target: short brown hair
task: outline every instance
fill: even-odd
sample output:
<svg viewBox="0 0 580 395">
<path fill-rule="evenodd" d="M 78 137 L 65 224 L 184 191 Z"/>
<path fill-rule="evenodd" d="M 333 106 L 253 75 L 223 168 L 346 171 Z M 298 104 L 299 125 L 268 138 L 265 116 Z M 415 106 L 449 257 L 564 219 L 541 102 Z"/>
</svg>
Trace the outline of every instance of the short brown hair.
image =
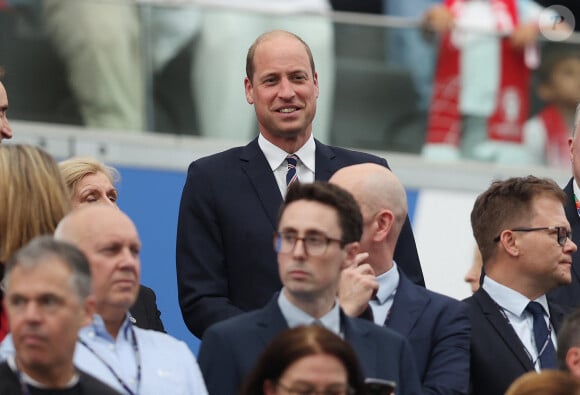
<svg viewBox="0 0 580 395">
<path fill-rule="evenodd" d="M 336 357 L 343 365 L 347 373 L 348 385 L 354 389 L 356 394 L 362 393 L 364 378 L 357 356 L 351 346 L 339 336 L 321 326 L 312 325 L 310 326 L 300 326 L 281 332 L 269 345 L 263 352 L 254 368 L 248 377 L 239 395 L 261 395 L 264 383 L 268 380 L 275 383 L 279 380 L 289 366 L 300 359 L 311 355 L 326 354 Z"/>
<path fill-rule="evenodd" d="M 292 184 L 288 190 L 285 200 L 281 206 L 278 218 L 278 224 L 286 208 L 290 203 L 301 200 L 312 201 L 331 207 L 336 210 L 341 230 L 341 238 L 343 245 L 354 242 L 359 242 L 362 235 L 362 229 L 363 223 L 361 211 L 359 206 L 352 195 L 347 191 L 337 185 L 321 181 L 317 181 L 313 183 L 304 183 L 296 182 Z"/>
<path fill-rule="evenodd" d="M 503 230 L 516 227 L 526 226 L 534 214 L 531 210 L 534 199 L 541 196 L 549 196 L 565 204 L 566 196 L 562 189 L 552 180 L 547 178 L 539 178 L 531 175 L 526 177 L 518 177 L 510 178 L 504 181 L 496 181 L 484 192 L 477 197 L 471 215 L 471 222 L 474 236 L 482 256 L 483 265 L 495 254 L 497 245 L 494 240 Z"/>
<path fill-rule="evenodd" d="M 250 47 L 247 53 L 246 62 L 246 75 L 250 82 L 253 80 L 253 76 L 255 69 L 254 62 L 254 57 L 256 49 L 260 43 L 275 35 L 285 34 L 293 37 L 303 44 L 309 58 L 313 76 L 315 72 L 315 65 L 312 53 L 310 48 L 306 42 L 296 34 L 287 31 L 279 30 L 275 30 L 273 31 L 267 32 L 259 36 Z"/>
</svg>

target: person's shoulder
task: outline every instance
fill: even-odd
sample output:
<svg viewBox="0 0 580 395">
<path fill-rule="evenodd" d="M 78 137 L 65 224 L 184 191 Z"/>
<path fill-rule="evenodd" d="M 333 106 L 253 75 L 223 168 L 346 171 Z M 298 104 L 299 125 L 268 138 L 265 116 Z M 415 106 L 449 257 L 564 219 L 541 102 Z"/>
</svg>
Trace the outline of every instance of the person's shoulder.
<svg viewBox="0 0 580 395">
<path fill-rule="evenodd" d="M 235 334 L 239 335 L 243 331 L 249 328 L 253 328 L 264 314 L 263 308 L 243 313 L 216 323 L 207 328 L 204 334 L 204 338 L 208 335 L 223 335 L 228 336 L 231 334 Z"/>
<path fill-rule="evenodd" d="M 79 369 L 79 382 L 82 389 L 82 393 L 86 395 L 120 395 L 120 393 L 100 380 L 95 377 L 84 371 Z"/>
<path fill-rule="evenodd" d="M 468 307 L 464 302 L 449 296 L 433 291 L 420 286 L 413 284 L 417 292 L 424 293 L 429 299 L 434 306 L 439 306 L 440 308 L 457 310 L 460 311 L 466 311 Z"/>
<path fill-rule="evenodd" d="M 327 149 L 333 152 L 336 156 L 341 158 L 345 160 L 350 160 L 353 164 L 360 163 L 376 163 L 382 165 L 386 165 L 387 163 L 386 159 L 370 153 L 334 146 L 326 145 L 319 143 L 319 147 L 323 149 Z"/>
</svg>

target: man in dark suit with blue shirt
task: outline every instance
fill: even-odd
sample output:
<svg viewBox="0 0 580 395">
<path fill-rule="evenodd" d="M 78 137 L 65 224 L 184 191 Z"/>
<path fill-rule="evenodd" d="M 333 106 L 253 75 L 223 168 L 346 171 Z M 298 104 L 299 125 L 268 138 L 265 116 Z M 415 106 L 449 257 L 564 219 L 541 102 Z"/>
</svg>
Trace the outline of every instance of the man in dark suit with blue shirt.
<svg viewBox="0 0 580 395">
<path fill-rule="evenodd" d="M 352 193 L 361 209 L 364 225 L 360 244 L 362 252 L 350 267 L 343 270 L 339 293 L 340 303 L 346 314 L 368 318 L 378 325 L 387 327 L 406 337 L 412 348 L 424 395 L 464 395 L 469 392 L 470 326 L 466 304 L 459 301 L 431 291 L 412 283 L 400 269 L 401 262 L 393 260 L 393 252 L 407 213 L 407 200 L 404 187 L 390 170 L 375 164 L 367 163 L 345 167 L 337 171 L 329 181 Z"/>
<path fill-rule="evenodd" d="M 565 194 L 553 180 L 528 176 L 493 182 L 489 188 L 477 197 L 471 215 L 473 233 L 480 251 L 485 274 L 481 288 L 465 301 L 469 306 L 469 312 L 472 328 L 471 353 L 471 394 L 476 395 L 503 395 L 514 380 L 527 372 L 556 368 L 556 338 L 564 313 L 563 309 L 547 300 L 546 292 L 571 282 L 572 255 L 578 248 L 571 238 L 570 227 L 564 211 Z"/>
<path fill-rule="evenodd" d="M 260 36 L 249 49 L 246 65 L 245 92 L 248 103 L 254 106 L 258 122 L 259 136 L 245 147 L 239 147 L 191 162 L 182 195 L 178 223 L 176 253 L 178 293 L 183 319 L 192 333 L 200 338 L 208 325 L 263 306 L 281 286 L 276 267 L 276 258 L 272 250 L 270 236 L 276 228 L 276 215 L 287 189 L 286 175 L 289 169 L 294 170 L 294 177 L 303 182 L 328 179 L 338 169 L 356 163 L 372 162 L 387 167 L 387 160 L 372 155 L 324 145 L 314 139 L 312 129 L 318 94 L 318 79 L 310 49 L 299 37 L 284 31 L 273 31 Z M 394 255 L 400 260 L 402 269 L 414 283 L 425 285 L 411 228 L 407 219 Z"/>
<path fill-rule="evenodd" d="M 351 264 L 359 250 L 359 242 L 362 231 L 362 219 L 359 208 L 352 196 L 340 187 L 325 182 L 295 183 L 290 188 L 280 211 L 279 222 L 272 244 L 277 254 L 279 275 L 283 284 L 281 292 L 272 298 L 266 306 L 216 324 L 207 330 L 202 341 L 198 360 L 210 395 L 235 394 L 267 345 L 277 334 L 290 327 L 313 324 L 321 325 L 341 336 L 352 346 L 358 357 L 366 377 L 385 379 L 397 382 L 397 395 L 420 394 L 421 388 L 409 344 L 404 338 L 393 331 L 356 318 L 350 318 L 343 313 L 338 303 L 337 291 L 342 269 Z"/>
</svg>

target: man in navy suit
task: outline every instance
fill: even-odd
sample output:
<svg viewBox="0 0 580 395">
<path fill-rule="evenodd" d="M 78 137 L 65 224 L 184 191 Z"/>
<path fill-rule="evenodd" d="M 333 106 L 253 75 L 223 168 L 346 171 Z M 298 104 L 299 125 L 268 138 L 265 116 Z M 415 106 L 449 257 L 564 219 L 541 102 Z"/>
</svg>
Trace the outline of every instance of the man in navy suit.
<svg viewBox="0 0 580 395">
<path fill-rule="evenodd" d="M 300 38 L 288 32 L 274 31 L 260 36 L 249 50 L 246 66 L 245 92 L 248 103 L 254 106 L 258 121 L 259 136 L 245 147 L 239 147 L 191 162 L 182 195 L 178 223 L 176 253 L 178 293 L 183 319 L 192 333 L 200 338 L 209 325 L 235 315 L 264 306 L 281 285 L 276 268 L 276 257 L 272 250 L 270 236 L 276 228 L 276 215 L 286 191 L 286 177 L 289 154 L 295 154 L 297 176 L 300 181 L 328 180 L 337 169 L 356 163 L 373 162 L 387 167 L 387 160 L 372 155 L 324 145 L 313 138 L 312 127 L 318 94 L 318 78 L 310 50 Z M 402 269 L 414 283 L 425 285 L 410 224 L 407 219 L 395 255 L 401 262 Z"/>
<path fill-rule="evenodd" d="M 408 342 L 401 336 L 390 330 L 360 319 L 347 317 L 340 308 L 337 297 L 337 291 L 342 269 L 350 264 L 359 251 L 359 242 L 362 231 L 362 219 L 359 208 L 351 195 L 338 186 L 324 182 L 302 184 L 297 182 L 289 188 L 288 193 L 280 211 L 279 224 L 272 243 L 277 253 L 279 274 L 283 284 L 282 290 L 264 307 L 215 324 L 207 330 L 202 341 L 198 360 L 210 395 L 235 394 L 267 344 L 282 330 L 300 325 L 319 324 L 340 335 L 351 344 L 358 356 L 366 376 L 396 381 L 398 395 L 421 393 L 419 380 Z"/>
<path fill-rule="evenodd" d="M 353 316 L 367 316 L 380 326 L 386 326 L 406 337 L 412 348 L 424 394 L 452 395 L 467 394 L 469 385 L 470 339 L 470 325 L 467 313 L 467 305 L 457 300 L 433 292 L 412 283 L 400 269 L 401 262 L 393 260 L 393 252 L 407 214 L 407 200 L 404 187 L 391 171 L 376 164 L 367 163 L 341 168 L 328 180 L 352 193 L 361 209 L 364 226 L 360 244 L 362 252 L 352 266 L 343 271 L 339 291 L 340 303 L 346 314 Z"/>
<path fill-rule="evenodd" d="M 577 133 L 580 128 L 580 105 L 576 109 L 575 124 L 573 136 L 568 139 L 570 150 L 570 158 L 572 165 L 572 170 L 573 176 L 563 190 L 566 194 L 565 212 L 572 229 L 572 239 L 576 244 L 580 243 L 580 202 L 577 206 L 576 200 L 580 198 L 580 190 L 578 180 L 580 180 L 580 140 Z M 549 293 L 548 298 L 558 304 L 570 309 L 580 306 L 580 255 L 577 250 L 572 256 L 573 260 L 571 275 L 572 279 L 571 284 L 558 287 Z"/>
<path fill-rule="evenodd" d="M 472 327 L 471 355 L 471 389 L 473 395 L 503 395 L 512 382 L 526 372 L 548 368 L 556 368 L 555 346 L 557 333 L 564 313 L 559 306 L 547 302 L 546 293 L 560 285 L 569 284 L 571 279 L 572 254 L 578 249 L 570 237 L 570 227 L 564 211 L 565 195 L 561 188 L 550 179 L 529 176 L 496 181 L 476 199 L 471 215 L 473 233 L 481 253 L 485 274 L 481 288 L 467 299 Z"/>
</svg>

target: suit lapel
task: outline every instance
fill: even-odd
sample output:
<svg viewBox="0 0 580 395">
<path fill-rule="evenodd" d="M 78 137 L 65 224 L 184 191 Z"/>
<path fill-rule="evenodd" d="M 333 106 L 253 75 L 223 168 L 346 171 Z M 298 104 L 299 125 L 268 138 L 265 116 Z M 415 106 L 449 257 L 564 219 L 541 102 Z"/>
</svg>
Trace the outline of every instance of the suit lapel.
<svg viewBox="0 0 580 395">
<path fill-rule="evenodd" d="M 377 356 L 381 353 L 373 352 L 376 348 L 376 344 L 370 335 L 370 330 L 360 323 L 364 321 L 348 317 L 341 311 L 341 323 L 344 333 L 344 339 L 352 346 L 360 360 L 364 368 L 365 374 L 370 377 L 377 377 L 376 367 L 382 365 L 377 362 Z"/>
<path fill-rule="evenodd" d="M 265 347 L 270 343 L 272 339 L 280 333 L 288 328 L 286 320 L 282 314 L 277 302 L 279 293 L 277 292 L 272 298 L 269 303 L 260 310 L 260 313 L 256 320 L 257 332 Z"/>
<path fill-rule="evenodd" d="M 575 204 L 573 186 L 573 179 L 572 177 L 564 189 L 567 196 L 567 199 L 565 207 L 565 212 L 568 220 L 571 226 L 572 234 L 572 239 L 576 244 L 580 246 L 580 217 L 578 214 Z M 580 252 L 576 251 L 573 255 L 572 275 L 576 277 L 576 282 L 580 282 Z"/>
<path fill-rule="evenodd" d="M 527 354 L 523 345 L 513 328 L 505 317 L 500 313 L 500 308 L 491 298 L 486 291 L 481 288 L 473 295 L 473 297 L 479 306 L 485 318 L 487 319 L 497 332 L 500 337 L 527 371 L 533 371 L 534 367 Z"/>
<path fill-rule="evenodd" d="M 259 147 L 257 138 L 244 147 L 240 156 L 241 168 L 246 174 L 255 192 L 257 198 L 261 203 L 274 229 L 276 229 L 277 223 L 277 214 L 282 202 L 282 197 L 273 173 L 263 153 Z"/>
<path fill-rule="evenodd" d="M 417 292 L 412 284 L 399 269 L 400 278 L 399 282 L 391 310 L 390 316 L 386 322 L 386 326 L 407 337 L 410 333 L 421 316 L 423 311 L 427 308 L 429 301 L 425 294 Z"/>
<path fill-rule="evenodd" d="M 320 181 L 327 181 L 336 171 L 338 166 L 335 162 L 335 158 L 336 156 L 332 148 L 319 142 L 320 141 L 315 140 L 316 147 L 315 156 L 315 180 Z"/>
</svg>

